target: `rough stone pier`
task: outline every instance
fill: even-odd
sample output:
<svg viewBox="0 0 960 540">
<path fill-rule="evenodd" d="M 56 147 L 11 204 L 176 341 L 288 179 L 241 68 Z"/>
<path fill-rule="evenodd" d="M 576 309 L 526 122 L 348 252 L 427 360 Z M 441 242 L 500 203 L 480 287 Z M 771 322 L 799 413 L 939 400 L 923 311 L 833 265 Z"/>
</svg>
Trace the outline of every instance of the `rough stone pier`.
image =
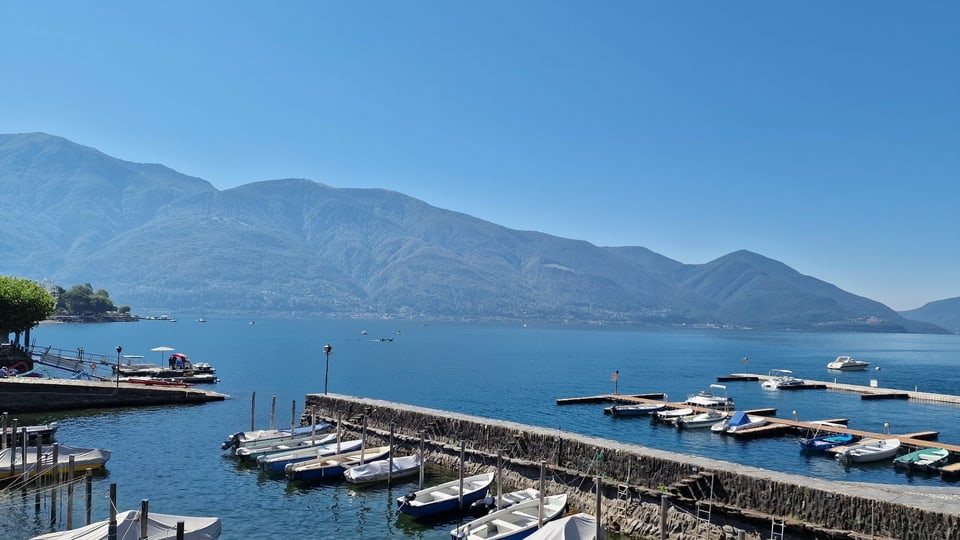
<svg viewBox="0 0 960 540">
<path fill-rule="evenodd" d="M 827 481 L 539 427 L 359 397 L 308 394 L 302 423 L 309 423 L 310 415 L 355 429 L 365 423 L 368 437 L 384 442 L 392 429 L 398 446 L 414 452 L 423 439 L 427 461 L 456 471 L 463 449 L 466 474 L 496 470 L 499 454 L 504 490 L 539 486 L 541 462 L 545 463 L 547 493 L 567 492 L 571 510 L 596 513 L 596 482 L 600 483 L 602 523 L 606 529 L 637 538 L 703 539 L 768 538 L 841 539 L 960 540 L 960 490 L 948 486 L 943 488 Z"/>
</svg>

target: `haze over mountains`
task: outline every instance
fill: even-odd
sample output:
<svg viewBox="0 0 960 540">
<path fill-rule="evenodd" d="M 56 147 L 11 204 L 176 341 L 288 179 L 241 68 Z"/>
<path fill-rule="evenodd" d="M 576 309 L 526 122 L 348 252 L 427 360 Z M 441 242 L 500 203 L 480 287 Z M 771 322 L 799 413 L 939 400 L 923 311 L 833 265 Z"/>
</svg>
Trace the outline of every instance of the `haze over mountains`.
<svg viewBox="0 0 960 540">
<path fill-rule="evenodd" d="M 399 193 L 376 189 L 339 189 L 301 178 L 258 182 L 220 191 L 204 180 L 179 173 L 161 165 L 129 163 L 53 135 L 37 133 L 0 136 L 0 192 L 5 208 L 0 215 L 0 247 L 5 254 L 2 274 L 52 281 L 65 287 L 85 283 L 108 290 L 116 304 L 129 304 L 137 314 L 168 312 L 377 317 L 672 326 L 715 326 L 832 331 L 928 332 L 959 331 L 960 298 L 936 309 L 912 311 L 917 320 L 907 319 L 881 303 L 851 294 L 750 251 L 738 251 L 701 265 L 684 264 L 640 247 L 602 247 L 536 232 L 512 230 L 449 210 L 440 209 Z"/>
</svg>

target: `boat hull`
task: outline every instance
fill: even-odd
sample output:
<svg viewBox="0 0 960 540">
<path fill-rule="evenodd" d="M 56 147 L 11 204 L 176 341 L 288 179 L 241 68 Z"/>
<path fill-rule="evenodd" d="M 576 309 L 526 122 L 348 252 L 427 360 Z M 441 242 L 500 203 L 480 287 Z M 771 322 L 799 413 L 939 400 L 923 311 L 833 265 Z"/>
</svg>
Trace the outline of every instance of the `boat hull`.
<svg viewBox="0 0 960 540">
<path fill-rule="evenodd" d="M 415 518 L 430 516 L 468 508 L 475 502 L 485 497 L 493 478 L 493 473 L 488 473 L 465 478 L 463 482 L 464 488 L 462 497 L 459 496 L 459 479 L 421 490 L 397 499 L 398 511 Z"/>
</svg>

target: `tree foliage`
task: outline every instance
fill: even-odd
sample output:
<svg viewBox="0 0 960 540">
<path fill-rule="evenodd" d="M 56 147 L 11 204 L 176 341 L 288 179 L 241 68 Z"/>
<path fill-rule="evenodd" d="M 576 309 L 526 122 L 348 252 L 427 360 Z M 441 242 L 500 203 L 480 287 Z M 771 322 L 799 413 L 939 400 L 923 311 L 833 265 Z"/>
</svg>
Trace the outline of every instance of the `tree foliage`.
<svg viewBox="0 0 960 540">
<path fill-rule="evenodd" d="M 58 301 L 56 307 L 72 315 L 80 315 L 101 314 L 116 310 L 116 308 L 111 300 L 107 291 L 103 289 L 99 289 L 95 291 L 91 285 L 89 283 L 82 285 L 76 285 L 66 292 L 61 287 Z"/>
<path fill-rule="evenodd" d="M 49 292 L 38 283 L 27 279 L 7 276 L 0 276 L 0 335 L 23 332 L 30 329 L 55 312 L 56 302 Z"/>
</svg>

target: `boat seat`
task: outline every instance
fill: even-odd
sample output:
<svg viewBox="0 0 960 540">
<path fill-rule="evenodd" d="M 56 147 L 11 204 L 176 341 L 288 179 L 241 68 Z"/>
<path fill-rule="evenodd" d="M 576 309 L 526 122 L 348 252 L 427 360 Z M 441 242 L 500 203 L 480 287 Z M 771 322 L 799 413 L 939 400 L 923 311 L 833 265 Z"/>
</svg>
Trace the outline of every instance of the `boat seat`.
<svg viewBox="0 0 960 540">
<path fill-rule="evenodd" d="M 514 511 L 513 514 L 519 516 L 536 521 L 540 518 L 537 515 L 528 513 L 523 511 Z"/>
<path fill-rule="evenodd" d="M 521 527 L 516 524 L 499 519 L 495 519 L 490 522 L 495 525 L 500 532 L 511 532 L 519 530 Z"/>
<path fill-rule="evenodd" d="M 430 498 L 431 497 L 435 500 L 439 500 L 446 499 L 450 497 L 450 495 L 441 491 L 433 491 L 429 493 Z"/>
</svg>

